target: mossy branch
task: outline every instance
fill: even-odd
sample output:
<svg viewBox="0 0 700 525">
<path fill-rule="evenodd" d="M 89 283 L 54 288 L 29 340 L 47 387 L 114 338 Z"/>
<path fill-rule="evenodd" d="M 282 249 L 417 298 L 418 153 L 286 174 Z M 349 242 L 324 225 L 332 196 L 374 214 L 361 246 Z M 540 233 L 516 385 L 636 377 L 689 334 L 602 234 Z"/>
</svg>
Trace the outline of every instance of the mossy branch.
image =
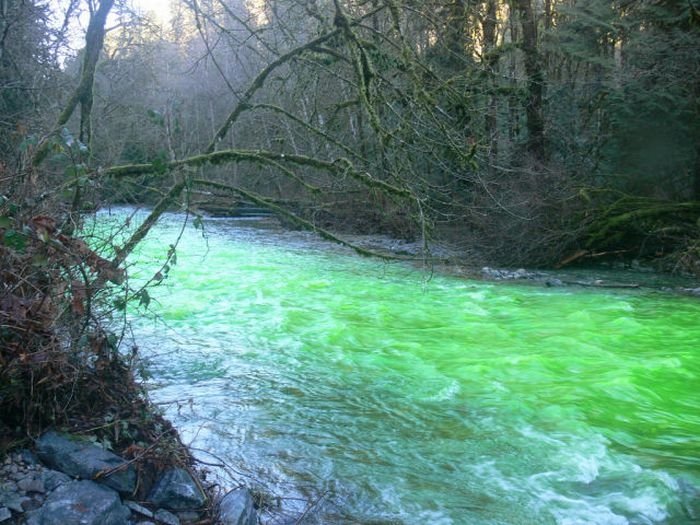
<svg viewBox="0 0 700 525">
<path fill-rule="evenodd" d="M 306 230 L 313 231 L 323 238 L 349 248 L 362 256 L 371 257 L 375 257 L 386 260 L 412 260 L 415 258 L 396 255 L 389 255 L 366 249 L 343 239 L 330 232 L 297 215 L 285 208 L 277 205 L 273 201 L 253 192 L 237 187 L 203 179 L 194 179 L 193 184 L 212 188 L 225 191 L 236 194 L 241 197 L 269 210 L 287 219 L 294 224 Z"/>
<path fill-rule="evenodd" d="M 696 201 L 680 202 L 676 203 L 660 201 L 650 199 L 628 198 L 623 197 L 612 204 L 600 210 L 592 212 L 600 216 L 595 218 L 590 226 L 587 245 L 592 246 L 604 244 L 613 231 L 623 229 L 631 228 L 639 225 L 640 221 L 655 219 L 671 222 L 670 215 L 700 215 L 700 202 Z"/>
<path fill-rule="evenodd" d="M 168 192 L 156 205 L 146 219 L 122 247 L 118 249 L 117 254 L 112 262 L 113 266 L 117 267 L 123 263 L 128 256 L 147 234 L 150 230 L 157 222 L 160 217 L 172 204 L 179 196 L 186 187 L 186 181 L 181 181 L 173 186 Z"/>
<path fill-rule="evenodd" d="M 355 169 L 352 163 L 347 158 L 340 158 L 333 161 L 327 161 L 304 155 L 279 153 L 262 150 L 236 150 L 232 149 L 194 156 L 184 159 L 167 163 L 137 164 L 112 167 L 102 171 L 104 175 L 120 178 L 144 174 L 158 174 L 183 167 L 200 167 L 208 164 L 215 165 L 240 162 L 255 162 L 269 165 L 282 164 L 286 163 L 318 169 L 344 176 L 348 176 L 370 188 L 379 190 L 385 193 L 404 198 L 413 198 L 412 192 L 408 189 L 399 187 L 375 178 L 369 173 Z"/>
<path fill-rule="evenodd" d="M 305 129 L 319 136 L 356 159 L 362 160 L 362 156 L 349 147 L 320 129 L 310 124 L 277 105 L 267 104 L 258 104 L 254 106 L 257 109 L 266 109 L 284 115 L 285 117 L 301 126 Z"/>
</svg>

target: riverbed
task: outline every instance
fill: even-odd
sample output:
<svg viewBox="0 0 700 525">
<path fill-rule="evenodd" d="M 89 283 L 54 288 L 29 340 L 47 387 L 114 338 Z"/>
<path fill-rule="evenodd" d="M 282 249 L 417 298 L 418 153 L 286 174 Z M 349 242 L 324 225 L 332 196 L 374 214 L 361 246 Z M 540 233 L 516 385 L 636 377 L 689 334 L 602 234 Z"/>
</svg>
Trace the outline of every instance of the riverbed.
<svg viewBox="0 0 700 525">
<path fill-rule="evenodd" d="M 170 244 L 176 244 L 177 259 L 160 285 L 151 289 L 149 310 L 132 313 L 134 337 L 147 366 L 152 396 L 205 461 L 224 465 L 229 478 L 272 494 L 268 523 L 305 514 L 304 523 L 489 524 L 692 524 L 700 515 L 700 300 L 650 289 L 608 290 L 487 282 L 427 272 L 410 265 L 364 258 L 319 240 L 312 233 L 259 229 L 251 221 L 206 221 L 204 231 L 183 223 L 183 215 L 168 215 L 131 258 L 133 285 L 161 270 Z"/>
</svg>

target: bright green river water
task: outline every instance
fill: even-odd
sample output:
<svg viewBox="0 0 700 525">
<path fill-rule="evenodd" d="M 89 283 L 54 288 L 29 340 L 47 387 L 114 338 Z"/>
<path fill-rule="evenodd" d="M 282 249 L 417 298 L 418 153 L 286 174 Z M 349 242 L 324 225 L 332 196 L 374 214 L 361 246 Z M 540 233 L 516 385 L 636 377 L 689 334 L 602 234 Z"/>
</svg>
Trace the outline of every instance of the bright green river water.
<svg viewBox="0 0 700 525">
<path fill-rule="evenodd" d="M 161 320 L 141 316 L 133 328 L 142 353 L 151 360 L 153 394 L 188 441 L 226 461 L 249 485 L 259 483 L 283 497 L 282 512 L 298 517 L 307 502 L 322 498 L 309 523 L 502 524 L 685 524 L 700 520 L 700 300 L 650 291 L 618 292 L 486 283 L 425 274 L 411 267 L 360 258 L 315 240 L 310 234 L 261 230 L 223 221 L 207 224 L 207 239 L 188 226 L 177 249 L 178 259 L 164 285 L 153 289 L 151 309 Z M 171 216 L 152 233 L 132 261 L 152 275 L 179 233 L 182 218 Z"/>
</svg>

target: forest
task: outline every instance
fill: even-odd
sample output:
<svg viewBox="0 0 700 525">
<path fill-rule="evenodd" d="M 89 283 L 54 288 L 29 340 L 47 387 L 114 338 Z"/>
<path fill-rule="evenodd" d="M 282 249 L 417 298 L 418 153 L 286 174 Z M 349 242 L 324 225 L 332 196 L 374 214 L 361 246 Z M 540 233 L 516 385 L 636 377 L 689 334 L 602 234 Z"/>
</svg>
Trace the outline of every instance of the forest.
<svg viewBox="0 0 700 525">
<path fill-rule="evenodd" d="M 331 231 L 386 232 L 401 238 L 458 243 L 480 261 L 513 266 L 548 266 L 610 254 L 630 258 L 655 258 L 665 270 L 696 272 L 700 183 L 700 11 L 694 0 L 482 1 L 224 1 L 172 2 L 172 18 L 166 22 L 123 2 L 2 2 L 1 30 L 2 195 L 16 207 L 40 195 L 43 204 L 68 213 L 112 203 L 183 204 L 198 212 L 231 210 L 240 200 L 267 207 L 300 226 Z M 78 31 L 87 23 L 85 39 Z"/>
<path fill-rule="evenodd" d="M 209 216 L 230 217 L 249 207 L 277 217 L 285 229 L 310 231 L 365 255 L 374 254 L 351 240 L 355 234 L 384 235 L 419 245 L 422 262 L 444 262 L 435 247 L 448 245 L 459 257 L 448 262 L 473 267 L 548 269 L 606 263 L 621 267 L 642 266 L 691 278 L 700 277 L 700 0 L 171 0 L 166 17 L 155 3 L 126 0 L 0 0 L 0 419 L 0 453 L 55 423 L 111 430 L 121 420 L 146 442 L 161 435 L 163 421 L 142 419 L 146 404 L 131 403 L 143 391 L 134 379 L 137 348 L 125 357 L 126 323 L 129 308 L 148 310 L 153 290 L 177 264 L 178 246 L 165 247 L 165 260 L 143 284 L 130 281 L 127 262 L 167 212 L 178 211 L 198 230 Z M 145 220 L 96 240 L 88 227 L 95 212 L 115 205 L 148 210 Z M 110 423 L 84 419 L 85 413 L 102 414 L 116 406 L 119 413 Z M 130 446 L 129 432 L 114 432 L 115 446 Z"/>
</svg>

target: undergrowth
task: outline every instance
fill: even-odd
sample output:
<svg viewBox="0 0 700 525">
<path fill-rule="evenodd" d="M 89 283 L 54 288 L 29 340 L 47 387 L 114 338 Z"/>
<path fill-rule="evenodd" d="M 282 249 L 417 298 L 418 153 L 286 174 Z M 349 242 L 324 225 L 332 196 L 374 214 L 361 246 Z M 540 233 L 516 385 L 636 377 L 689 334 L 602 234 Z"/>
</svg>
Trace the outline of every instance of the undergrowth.
<svg viewBox="0 0 700 525">
<path fill-rule="evenodd" d="M 49 427 L 85 435 L 133 462 L 140 474 L 139 492 L 147 490 L 157 472 L 174 465 L 189 467 L 193 461 L 174 428 L 151 404 L 134 371 L 138 362 L 137 347 L 120 351 L 120 333 L 114 333 L 123 319 L 124 299 L 115 298 L 115 292 L 127 290 L 125 272 L 73 232 L 81 231 L 73 214 L 62 212 L 61 207 L 22 198 L 8 192 L 0 197 L 0 458 L 11 448 L 27 445 Z"/>
</svg>

